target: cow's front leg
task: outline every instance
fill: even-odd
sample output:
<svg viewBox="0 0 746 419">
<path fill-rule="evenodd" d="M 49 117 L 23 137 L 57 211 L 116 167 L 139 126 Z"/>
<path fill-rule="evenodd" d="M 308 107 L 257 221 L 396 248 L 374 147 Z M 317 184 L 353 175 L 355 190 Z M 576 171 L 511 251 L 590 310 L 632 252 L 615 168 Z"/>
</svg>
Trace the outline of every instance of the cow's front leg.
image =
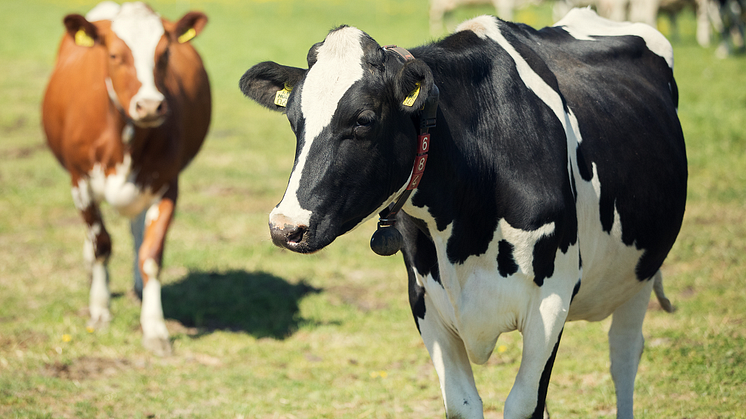
<svg viewBox="0 0 746 419">
<path fill-rule="evenodd" d="M 425 310 L 423 318 L 417 318 L 421 335 L 438 375 L 446 412 L 447 418 L 470 419 L 483 419 L 483 405 L 477 391 L 470 362 L 463 342 L 456 332 L 443 321 L 427 294 L 422 295 Z"/>
<path fill-rule="evenodd" d="M 612 317 L 612 323 L 608 333 L 609 340 L 612 378 L 615 386 L 617 401 L 617 419 L 633 419 L 633 402 L 634 384 L 644 344 L 644 340 L 642 332 L 642 326 L 655 278 L 649 279 L 643 288 L 633 297 L 615 310 Z M 659 270 L 655 275 L 661 275 Z"/>
<path fill-rule="evenodd" d="M 521 331 L 523 335 L 523 348 L 521 364 L 514 384 L 506 401 L 504 415 L 505 419 L 524 418 L 540 419 L 544 417 L 545 404 L 547 391 L 553 365 L 569 307 L 571 296 L 562 297 L 557 293 L 543 292 L 537 308 L 530 309 L 526 316 Z"/>
<path fill-rule="evenodd" d="M 177 183 L 173 182 L 160 200 L 151 205 L 146 212 L 143 239 L 138 252 L 138 265 L 143 283 L 141 317 L 141 325 L 143 332 L 143 346 L 158 355 L 169 355 L 172 351 L 163 313 L 161 297 L 161 286 L 159 278 L 166 234 L 169 226 L 173 218 L 178 191 Z"/>
<path fill-rule="evenodd" d="M 110 304 L 111 298 L 109 286 L 108 266 L 108 260 L 111 254 L 111 239 L 105 228 L 99 207 L 91 198 L 92 194 L 87 181 L 83 178 L 73 181 L 72 195 L 75 204 L 85 222 L 87 231 L 83 249 L 84 257 L 90 277 L 89 308 L 90 318 L 87 327 L 97 329 L 107 326 L 111 320 Z"/>
</svg>

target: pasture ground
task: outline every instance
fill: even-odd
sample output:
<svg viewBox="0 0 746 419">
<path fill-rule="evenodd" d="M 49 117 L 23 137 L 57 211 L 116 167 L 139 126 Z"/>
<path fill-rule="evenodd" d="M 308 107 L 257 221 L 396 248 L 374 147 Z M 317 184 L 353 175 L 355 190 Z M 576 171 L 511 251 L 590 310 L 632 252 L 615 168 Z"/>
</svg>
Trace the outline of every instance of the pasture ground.
<svg viewBox="0 0 746 419">
<path fill-rule="evenodd" d="M 46 149 L 39 120 L 40 101 L 62 31 L 62 17 L 69 12 L 86 13 L 95 1 L 7 0 L 0 2 L 0 252 L 0 418 L 411 418 L 444 417 L 436 374 L 414 326 L 407 303 L 406 276 L 400 257 L 381 258 L 367 249 L 373 221 L 344 237 L 319 254 L 304 257 L 272 247 L 266 227 L 267 214 L 281 197 L 292 163 L 294 140 L 286 120 L 244 99 L 237 88 L 238 79 L 249 66 L 268 59 L 304 67 L 307 49 L 342 22 L 362 28 L 381 43 L 413 46 L 429 41 L 426 0 L 256 0 L 152 1 L 153 8 L 174 20 L 191 8 L 204 10 L 211 19 L 204 33 L 194 41 L 206 62 L 214 90 L 214 120 L 203 151 L 182 176 L 178 215 L 169 234 L 162 278 L 164 309 L 176 354 L 165 359 L 151 356 L 140 348 L 139 303 L 131 294 L 132 243 L 127 222 L 103 207 L 115 245 L 110 267 L 114 319 L 108 329 L 91 333 L 86 330 L 88 283 L 82 260 L 83 225 L 71 202 L 68 177 Z M 647 341 L 637 380 L 636 414 L 640 418 L 746 418 L 746 165 L 746 62 L 744 57 L 716 60 L 713 50 L 696 46 L 692 13 L 688 12 L 679 21 L 675 72 L 680 92 L 680 115 L 687 142 L 690 165 L 689 201 L 681 235 L 664 267 L 665 285 L 678 311 L 668 315 L 652 302 L 644 330 Z M 614 390 L 608 371 L 607 322 L 568 324 L 549 386 L 549 408 L 554 417 L 598 418 L 614 416 Z M 488 418 L 498 418 L 519 365 L 522 338 L 513 333 L 502 336 L 488 365 L 473 367 Z M 520 10 L 515 19 L 537 27 L 552 23 L 547 6 Z M 489 8 L 459 10 L 457 19 L 491 12 Z M 671 36 L 670 25 L 662 19 L 662 30 Z"/>
</svg>

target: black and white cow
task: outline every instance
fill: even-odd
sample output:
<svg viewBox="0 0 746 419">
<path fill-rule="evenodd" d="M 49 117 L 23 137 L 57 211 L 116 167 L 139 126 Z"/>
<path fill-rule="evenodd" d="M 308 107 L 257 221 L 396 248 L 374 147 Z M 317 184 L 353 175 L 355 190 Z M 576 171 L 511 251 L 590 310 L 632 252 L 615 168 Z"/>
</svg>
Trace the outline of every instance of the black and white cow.
<svg viewBox="0 0 746 419">
<path fill-rule="evenodd" d="M 485 15 L 462 23 L 455 33 L 438 42 L 412 49 L 409 61 L 354 27 L 341 26 L 309 50 L 307 70 L 263 62 L 246 71 L 239 84 L 244 93 L 264 106 L 286 113 L 297 139 L 295 162 L 284 198 L 270 214 L 270 231 L 275 244 L 303 254 L 317 251 L 387 207 L 407 188 L 417 151 L 418 112 L 435 83 L 441 96 L 424 176 L 399 213 L 397 226 L 404 238 L 403 256 L 409 275 L 409 297 L 415 321 L 437 371 L 448 418 L 483 418 L 483 409 L 469 363 L 486 363 L 501 333 L 518 330 L 523 334 L 523 355 L 518 375 L 505 404 L 505 418 L 541 417 L 550 374 L 565 322 L 576 320 L 599 321 L 613 314 L 610 331 L 611 371 L 617 394 L 617 416 L 632 417 L 634 380 L 643 345 L 642 324 L 652 289 L 665 303 L 659 270 L 680 231 L 686 201 L 687 165 L 683 135 L 677 115 L 677 88 L 672 74 L 673 49 L 662 35 L 648 25 L 610 22 L 588 9 L 576 9 L 554 26 L 538 30 Z M 417 95 L 410 107 L 402 102 Z"/>
</svg>

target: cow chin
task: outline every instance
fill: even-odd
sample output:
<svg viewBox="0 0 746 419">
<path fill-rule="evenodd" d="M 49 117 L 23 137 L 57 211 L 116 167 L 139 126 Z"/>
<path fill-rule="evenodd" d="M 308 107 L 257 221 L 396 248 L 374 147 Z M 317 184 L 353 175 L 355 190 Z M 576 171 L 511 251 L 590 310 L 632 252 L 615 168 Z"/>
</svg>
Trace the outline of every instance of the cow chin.
<svg viewBox="0 0 746 419">
<path fill-rule="evenodd" d="M 165 115 L 160 117 L 154 118 L 132 119 L 133 124 L 139 128 L 144 128 L 142 129 L 151 128 L 156 128 L 162 126 L 166 119 Z"/>
</svg>

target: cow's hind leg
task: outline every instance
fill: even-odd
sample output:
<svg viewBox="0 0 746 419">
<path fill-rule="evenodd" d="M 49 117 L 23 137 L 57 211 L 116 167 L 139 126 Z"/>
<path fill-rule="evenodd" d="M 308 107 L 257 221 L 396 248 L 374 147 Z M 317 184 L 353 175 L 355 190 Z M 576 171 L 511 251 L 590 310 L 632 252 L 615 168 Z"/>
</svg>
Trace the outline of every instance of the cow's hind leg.
<svg viewBox="0 0 746 419">
<path fill-rule="evenodd" d="M 159 201 L 150 206 L 145 214 L 143 240 L 138 252 L 138 267 L 143 280 L 141 318 L 141 324 L 143 332 L 143 346 L 158 355 L 169 355 L 172 351 L 168 331 L 165 324 L 161 296 L 161 285 L 159 278 L 166 235 L 169 226 L 173 218 L 178 190 L 176 182 L 174 182 Z"/>
<path fill-rule="evenodd" d="M 133 271 L 133 289 L 137 297 L 142 301 L 143 285 L 143 278 L 140 270 L 139 255 L 139 250 L 142 244 L 144 234 L 147 209 L 144 210 L 137 216 L 130 221 L 130 225 L 134 246 Z"/>
<path fill-rule="evenodd" d="M 614 311 L 611 326 L 608 333 L 610 350 L 611 366 L 611 374 L 615 386 L 617 401 L 617 419 L 633 418 L 633 396 L 635 379 L 644 344 L 644 340 L 642 332 L 642 326 L 654 283 L 654 279 L 649 279 L 643 288 L 633 297 Z"/>
</svg>

